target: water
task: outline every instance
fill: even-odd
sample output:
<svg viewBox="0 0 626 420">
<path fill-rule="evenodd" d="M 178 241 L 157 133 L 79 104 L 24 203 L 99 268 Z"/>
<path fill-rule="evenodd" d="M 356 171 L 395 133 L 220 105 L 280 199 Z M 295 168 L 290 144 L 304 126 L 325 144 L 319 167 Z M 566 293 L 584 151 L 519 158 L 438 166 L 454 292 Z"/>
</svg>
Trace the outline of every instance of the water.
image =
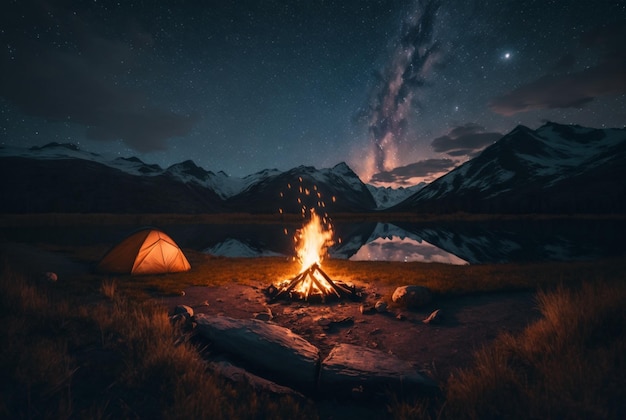
<svg viewBox="0 0 626 420">
<path fill-rule="evenodd" d="M 512 220 L 483 222 L 375 223 L 334 223 L 336 244 L 329 249 L 330 258 L 357 260 L 440 262 L 450 264 L 472 264 L 514 262 L 586 260 L 626 255 L 626 242 L 624 236 L 626 220 Z M 206 224 L 200 225 L 178 224 L 160 227 L 184 249 L 194 249 L 209 254 L 233 257 L 280 256 L 291 257 L 295 255 L 293 237 L 296 225 L 268 224 Z M 60 227 L 6 228 L 0 229 L 0 238 L 21 242 L 44 243 L 72 246 L 114 244 L 134 230 L 136 226 L 91 226 L 85 227 Z"/>
<path fill-rule="evenodd" d="M 357 260 L 438 262 L 452 264 L 470 264 L 514 262 L 587 260 L 626 254 L 626 245 L 622 236 L 626 229 L 626 220 L 545 220 L 541 221 L 513 220 L 512 221 L 425 223 L 335 223 L 336 244 L 329 249 L 330 258 Z M 217 225 L 192 228 L 195 248 L 210 254 L 232 257 L 248 257 L 278 255 L 293 256 L 293 227 L 285 234 L 285 225 Z M 187 240 L 181 231 L 180 240 Z"/>
</svg>

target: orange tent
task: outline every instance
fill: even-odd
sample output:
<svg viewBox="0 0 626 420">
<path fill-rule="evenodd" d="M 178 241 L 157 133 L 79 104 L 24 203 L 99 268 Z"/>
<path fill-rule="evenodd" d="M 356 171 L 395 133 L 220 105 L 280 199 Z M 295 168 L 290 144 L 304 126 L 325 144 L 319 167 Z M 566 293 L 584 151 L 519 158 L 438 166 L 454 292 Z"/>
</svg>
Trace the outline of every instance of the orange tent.
<svg viewBox="0 0 626 420">
<path fill-rule="evenodd" d="M 142 274 L 152 274 L 188 271 L 191 267 L 187 259 L 179 247 L 168 235 L 161 231 L 153 228 L 145 228 L 132 234 L 107 252 L 95 269 L 100 272 L 115 273 L 129 273 L 133 275 Z"/>
</svg>

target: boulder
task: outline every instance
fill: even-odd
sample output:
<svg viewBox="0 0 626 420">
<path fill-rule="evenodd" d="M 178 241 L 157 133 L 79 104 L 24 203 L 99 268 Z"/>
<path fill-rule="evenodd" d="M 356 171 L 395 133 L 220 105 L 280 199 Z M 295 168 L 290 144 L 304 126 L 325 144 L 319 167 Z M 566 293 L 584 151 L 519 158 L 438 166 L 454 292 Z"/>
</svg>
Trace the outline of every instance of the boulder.
<svg viewBox="0 0 626 420">
<path fill-rule="evenodd" d="M 254 372 L 261 372 L 263 377 L 268 377 L 281 384 L 295 385 L 296 387 L 314 389 L 320 357 L 318 348 L 287 328 L 271 323 L 253 319 L 240 320 L 224 316 L 212 316 L 205 314 L 198 314 L 194 317 L 197 324 L 196 331 L 202 336 L 208 339 L 215 347 L 248 363 L 250 370 Z"/>
<path fill-rule="evenodd" d="M 331 351 L 327 358 L 322 362 L 319 383 L 319 390 L 326 392 L 350 394 L 353 389 L 359 389 L 366 393 L 374 393 L 383 392 L 390 389 L 405 389 L 419 388 L 430 393 L 437 389 L 436 383 L 431 379 L 419 373 L 412 364 L 382 351 L 349 344 L 338 344 Z"/>
<path fill-rule="evenodd" d="M 431 302 L 432 299 L 431 294 L 428 288 L 422 286 L 412 285 L 404 286 L 396 288 L 392 296 L 392 301 L 396 304 L 411 309 L 415 309 L 423 306 Z"/>
</svg>

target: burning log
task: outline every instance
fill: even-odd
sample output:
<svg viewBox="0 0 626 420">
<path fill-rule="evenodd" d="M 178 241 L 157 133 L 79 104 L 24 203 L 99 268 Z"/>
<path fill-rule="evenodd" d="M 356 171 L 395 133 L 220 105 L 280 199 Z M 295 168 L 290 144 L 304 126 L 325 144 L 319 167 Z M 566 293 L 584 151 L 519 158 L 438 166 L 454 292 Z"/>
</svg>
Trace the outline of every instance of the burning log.
<svg viewBox="0 0 626 420">
<path fill-rule="evenodd" d="M 295 239 L 297 256 L 303 270 L 292 279 L 284 281 L 278 286 L 270 285 L 266 291 L 269 296 L 270 300 L 286 297 L 293 299 L 307 300 L 311 297 L 320 297 L 323 303 L 329 297 L 339 299 L 345 297 L 356 298 L 360 297 L 354 286 L 339 282 L 334 282 L 321 268 L 321 262 L 327 248 L 333 244 L 333 231 L 326 215 L 323 219 L 313 209 L 309 209 L 311 217 L 309 222 L 296 232 Z M 303 205 L 302 210 L 303 216 L 307 211 Z M 300 186 L 301 193 L 304 187 Z M 309 189 L 305 193 L 309 195 Z"/>
<path fill-rule="evenodd" d="M 308 301 L 309 297 L 320 297 L 323 303 L 327 298 L 335 298 L 339 299 L 347 297 L 347 298 L 356 299 L 360 297 L 355 286 L 340 282 L 333 281 L 321 268 L 317 262 L 313 264 L 293 278 L 283 283 L 282 287 L 270 286 L 267 290 L 270 300 L 275 300 L 280 298 L 299 299 Z"/>
</svg>

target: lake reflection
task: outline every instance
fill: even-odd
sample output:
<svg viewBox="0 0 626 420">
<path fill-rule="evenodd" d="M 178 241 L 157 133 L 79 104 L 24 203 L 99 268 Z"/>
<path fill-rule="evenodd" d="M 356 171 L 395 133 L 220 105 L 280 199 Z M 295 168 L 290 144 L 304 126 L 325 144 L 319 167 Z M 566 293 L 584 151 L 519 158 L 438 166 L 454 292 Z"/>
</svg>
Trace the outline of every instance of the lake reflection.
<svg viewBox="0 0 626 420">
<path fill-rule="evenodd" d="M 471 264 L 517 262 L 586 260 L 626 255 L 626 242 L 623 237 L 626 230 L 626 220 L 620 219 L 610 220 L 579 219 L 531 220 L 518 219 L 475 222 L 377 223 L 337 222 L 334 226 L 336 244 L 329 249 L 330 258 L 356 260 L 441 262 L 452 264 Z M 184 249 L 193 249 L 210 254 L 228 257 L 295 256 L 293 236 L 298 225 L 265 224 L 177 224 L 158 226 L 168 234 Z M 70 228 L 62 226 L 8 227 L 0 228 L 0 237 L 9 241 L 79 246 L 116 243 L 136 229 L 134 225 L 97 226 L 92 225 Z"/>
<path fill-rule="evenodd" d="M 336 223 L 335 228 L 336 244 L 328 250 L 331 258 L 355 260 L 441 262 L 451 264 L 471 264 L 511 262 L 586 260 L 626 254 L 626 248 L 621 232 L 626 231 L 626 222 L 622 220 L 511 220 L 505 221 L 471 222 L 391 223 Z M 250 257 L 276 255 L 294 256 L 292 233 L 284 235 L 284 225 L 222 225 L 193 227 L 193 241 L 183 235 L 175 239 L 183 243 L 194 242 L 193 248 L 212 254 L 230 257 Z"/>
<path fill-rule="evenodd" d="M 362 246 L 349 260 L 354 261 L 392 261 L 415 262 L 435 262 L 459 265 L 463 265 L 468 264 L 468 262 L 456 256 L 425 241 L 419 241 L 408 238 L 391 237 L 393 238 L 378 238 Z"/>
</svg>

